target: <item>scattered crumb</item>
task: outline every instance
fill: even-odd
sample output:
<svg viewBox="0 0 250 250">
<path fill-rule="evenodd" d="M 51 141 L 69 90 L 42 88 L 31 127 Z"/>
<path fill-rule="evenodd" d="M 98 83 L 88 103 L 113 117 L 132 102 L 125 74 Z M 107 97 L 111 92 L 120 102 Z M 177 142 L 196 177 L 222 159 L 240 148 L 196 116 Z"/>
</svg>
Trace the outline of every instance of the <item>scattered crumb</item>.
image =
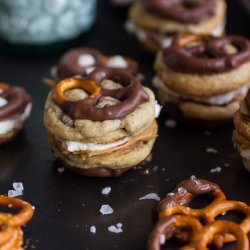
<svg viewBox="0 0 250 250">
<path fill-rule="evenodd" d="M 207 130 L 205 130 L 204 133 L 205 136 L 211 136 L 211 132 Z"/>
<path fill-rule="evenodd" d="M 100 211 L 103 215 L 105 215 L 112 214 L 113 213 L 113 209 L 108 205 L 102 205 Z"/>
<path fill-rule="evenodd" d="M 207 148 L 206 151 L 208 153 L 217 154 L 218 152 L 219 151 L 213 148 Z"/>
<path fill-rule="evenodd" d="M 215 168 L 210 170 L 210 173 L 216 173 L 217 171 L 217 173 L 221 172 L 222 168 L 221 167 L 217 167 Z"/>
<path fill-rule="evenodd" d="M 116 226 L 118 225 L 114 226 L 116 225 L 112 225 L 108 227 L 108 231 L 112 233 L 122 233 L 123 231 L 122 227 L 121 229 L 122 225 L 121 226 L 121 227 Z"/>
<path fill-rule="evenodd" d="M 139 200 L 153 200 L 160 201 L 160 197 L 155 193 L 150 193 L 148 194 L 143 197 L 139 198 Z"/>
<path fill-rule="evenodd" d="M 95 226 L 91 226 L 90 229 L 90 233 L 95 234 L 96 234 L 96 227 Z"/>
<path fill-rule="evenodd" d="M 60 173 L 62 173 L 66 170 L 62 167 L 61 167 L 56 170 Z"/>
<path fill-rule="evenodd" d="M 177 126 L 177 122 L 173 119 L 169 118 L 171 119 L 166 120 L 165 122 L 165 126 L 169 128 L 175 128 Z"/>
<path fill-rule="evenodd" d="M 107 187 L 103 188 L 101 192 L 103 196 L 104 195 L 109 195 L 111 191 L 111 187 Z"/>
</svg>

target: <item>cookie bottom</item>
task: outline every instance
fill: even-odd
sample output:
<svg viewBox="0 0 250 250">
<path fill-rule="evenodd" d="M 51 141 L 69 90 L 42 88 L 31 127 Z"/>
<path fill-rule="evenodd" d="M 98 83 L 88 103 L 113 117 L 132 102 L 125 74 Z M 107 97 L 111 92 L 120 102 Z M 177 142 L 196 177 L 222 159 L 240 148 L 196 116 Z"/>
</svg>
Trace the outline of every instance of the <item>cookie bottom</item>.
<svg viewBox="0 0 250 250">
<path fill-rule="evenodd" d="M 250 171 L 250 160 L 248 160 L 244 158 L 242 158 L 242 162 L 245 168 L 249 173 Z"/>
<path fill-rule="evenodd" d="M 1 134 L 0 137 L 0 145 L 2 145 L 10 142 L 16 138 L 21 130 L 22 130 L 22 127 L 18 129 L 14 129 L 4 134 Z"/>
</svg>

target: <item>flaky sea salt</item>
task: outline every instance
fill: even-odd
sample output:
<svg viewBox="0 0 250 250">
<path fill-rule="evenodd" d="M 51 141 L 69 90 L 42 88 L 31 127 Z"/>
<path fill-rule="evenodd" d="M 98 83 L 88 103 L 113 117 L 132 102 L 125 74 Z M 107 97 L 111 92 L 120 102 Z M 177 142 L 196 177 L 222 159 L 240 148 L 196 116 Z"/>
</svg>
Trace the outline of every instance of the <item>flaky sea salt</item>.
<svg viewBox="0 0 250 250">
<path fill-rule="evenodd" d="M 111 187 L 106 187 L 102 189 L 101 193 L 104 195 L 109 195 L 111 191 Z"/>
<path fill-rule="evenodd" d="M 8 197 L 12 197 L 10 198 L 21 196 L 22 195 L 22 191 L 18 190 L 9 190 L 8 193 Z"/>
<path fill-rule="evenodd" d="M 171 196 L 170 197 L 174 195 L 174 194 L 175 193 L 171 192 L 167 194 L 167 196 Z"/>
<path fill-rule="evenodd" d="M 173 119 L 169 118 L 171 119 L 166 120 L 165 122 L 165 126 L 169 128 L 175 128 L 177 126 L 177 122 Z"/>
<path fill-rule="evenodd" d="M 13 185 L 14 190 L 19 191 L 23 191 L 24 189 L 23 183 L 21 182 L 14 182 Z"/>
<path fill-rule="evenodd" d="M 112 233 L 122 233 L 123 231 L 124 230 L 120 227 L 114 226 L 116 225 L 112 225 L 108 227 L 108 231 Z"/>
<path fill-rule="evenodd" d="M 218 173 L 222 171 L 222 168 L 221 167 L 217 167 L 212 169 L 211 168 L 210 173 L 216 173 L 217 172 Z"/>
<path fill-rule="evenodd" d="M 208 153 L 217 154 L 218 152 L 219 151 L 215 149 L 210 147 L 211 148 L 207 148 L 206 151 Z"/>
<path fill-rule="evenodd" d="M 90 233 L 95 234 L 96 232 L 96 227 L 95 226 L 91 226 L 90 229 Z"/>
<path fill-rule="evenodd" d="M 150 193 L 138 199 L 141 200 L 153 200 L 160 201 L 160 197 L 155 193 Z"/>
<path fill-rule="evenodd" d="M 182 187 L 178 188 L 178 193 L 183 196 L 184 195 L 187 193 L 186 189 Z"/>
<path fill-rule="evenodd" d="M 108 205 L 102 205 L 100 211 L 103 215 L 105 215 L 112 214 L 113 213 L 113 209 Z"/>
<path fill-rule="evenodd" d="M 61 167 L 56 170 L 60 173 L 62 173 L 66 170 L 62 167 Z"/>
<path fill-rule="evenodd" d="M 118 223 L 117 222 L 116 227 L 120 228 L 124 225 L 122 223 Z"/>
</svg>

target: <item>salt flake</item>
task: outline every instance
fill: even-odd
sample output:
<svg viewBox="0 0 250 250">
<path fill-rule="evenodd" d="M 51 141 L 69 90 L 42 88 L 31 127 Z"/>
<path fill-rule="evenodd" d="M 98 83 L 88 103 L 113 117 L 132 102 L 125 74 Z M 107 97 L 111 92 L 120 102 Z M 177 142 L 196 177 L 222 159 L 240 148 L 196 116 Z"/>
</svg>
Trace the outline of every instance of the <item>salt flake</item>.
<svg viewBox="0 0 250 250">
<path fill-rule="evenodd" d="M 153 200 L 160 201 L 160 197 L 155 193 L 150 193 L 138 199 L 141 200 Z"/>
<path fill-rule="evenodd" d="M 113 213 L 113 209 L 108 205 L 102 205 L 100 211 L 103 215 L 105 215 L 112 214 Z"/>
<path fill-rule="evenodd" d="M 210 170 L 210 173 L 216 173 L 217 171 L 217 173 L 221 172 L 222 168 L 221 167 L 217 167 L 215 168 Z"/>
<path fill-rule="evenodd" d="M 96 227 L 95 226 L 91 226 L 90 229 L 90 233 L 95 234 L 96 232 Z"/>
<path fill-rule="evenodd" d="M 109 195 L 111 191 L 111 187 L 106 187 L 102 189 L 101 193 L 104 195 Z"/>
<path fill-rule="evenodd" d="M 14 182 L 13 185 L 14 190 L 19 191 L 23 191 L 24 189 L 23 183 L 21 182 Z"/>
<path fill-rule="evenodd" d="M 112 225 L 108 227 L 108 231 L 112 233 L 122 233 L 123 231 L 123 229 L 121 228 L 116 227 L 115 225 Z"/>
<path fill-rule="evenodd" d="M 206 151 L 208 153 L 217 154 L 218 152 L 219 151 L 213 148 L 207 148 Z"/>
</svg>

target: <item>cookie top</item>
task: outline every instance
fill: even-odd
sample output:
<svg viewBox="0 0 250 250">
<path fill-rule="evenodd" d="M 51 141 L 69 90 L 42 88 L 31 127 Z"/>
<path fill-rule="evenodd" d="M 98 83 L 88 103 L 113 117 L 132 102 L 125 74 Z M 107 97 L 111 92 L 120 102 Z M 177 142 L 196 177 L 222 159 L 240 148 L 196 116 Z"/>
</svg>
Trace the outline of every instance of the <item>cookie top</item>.
<svg viewBox="0 0 250 250">
<path fill-rule="evenodd" d="M 97 67 L 104 67 L 126 71 L 132 74 L 136 73 L 138 68 L 138 64 L 133 60 L 127 57 L 119 56 L 120 55 L 112 56 L 107 56 L 96 50 L 91 48 L 87 48 L 81 47 L 83 48 L 75 48 L 70 50 L 63 55 L 57 67 L 54 77 L 60 80 L 72 77 L 76 75 L 86 75 L 90 73 Z"/>
<path fill-rule="evenodd" d="M 22 88 L 18 87 L 13 87 L 9 85 L 4 83 L 0 83 L 0 120 L 3 120 L 11 118 L 21 114 L 25 111 L 26 106 L 31 102 L 31 98 L 27 92 Z"/>
<path fill-rule="evenodd" d="M 234 36 L 216 37 L 204 35 L 190 35 L 192 36 L 180 37 L 176 39 L 171 47 L 164 50 L 163 55 L 165 64 L 170 68 L 175 71 L 186 73 L 209 74 L 213 74 L 227 72 L 234 69 L 239 68 L 243 64 L 250 61 L 250 44 L 249 40 L 239 36 Z"/>
<path fill-rule="evenodd" d="M 197 1 L 191 0 L 167 0 L 169 1 L 161 0 L 142 0 L 144 6 L 148 12 L 156 16 L 166 19 L 175 21 L 181 23 L 191 23 L 195 24 L 199 23 L 204 20 L 211 18 L 215 14 L 216 0 L 201 0 Z"/>
</svg>

